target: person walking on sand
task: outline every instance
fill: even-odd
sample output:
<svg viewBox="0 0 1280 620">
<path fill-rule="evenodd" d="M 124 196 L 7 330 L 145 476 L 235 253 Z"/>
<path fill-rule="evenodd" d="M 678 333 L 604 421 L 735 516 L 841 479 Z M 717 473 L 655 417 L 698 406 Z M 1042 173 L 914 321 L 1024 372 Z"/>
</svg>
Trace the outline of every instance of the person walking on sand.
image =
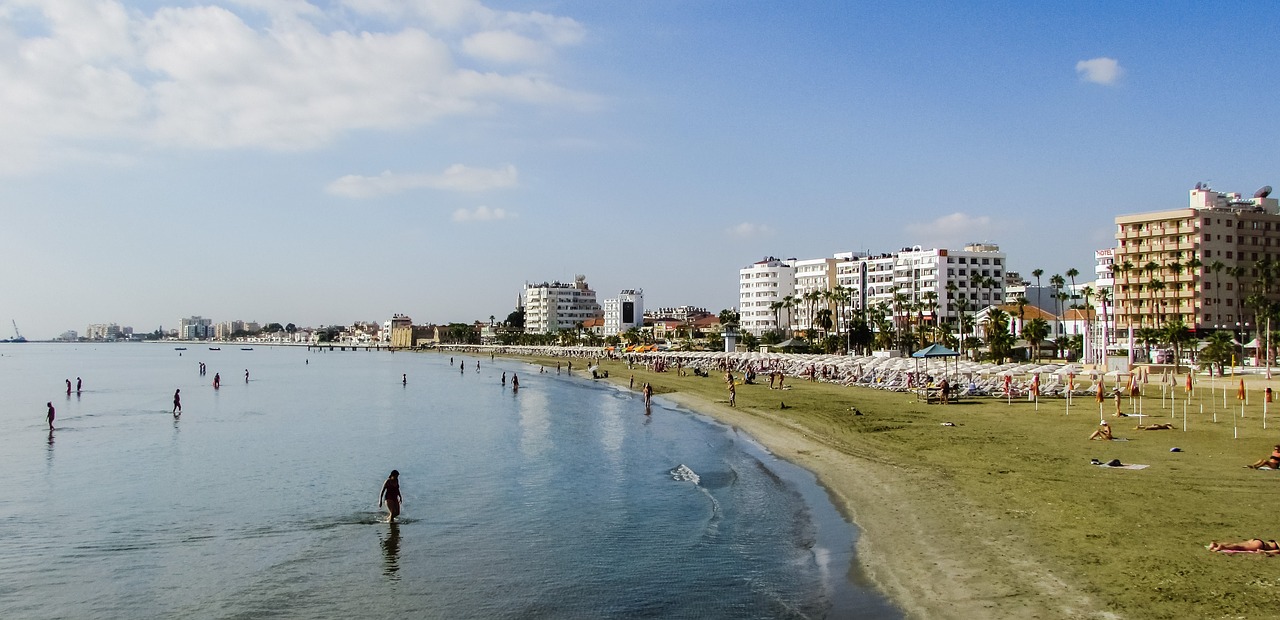
<svg viewBox="0 0 1280 620">
<path fill-rule="evenodd" d="M 729 397 L 728 403 L 730 407 L 736 407 L 736 388 L 734 383 L 730 382 L 728 385 Z"/>
<path fill-rule="evenodd" d="M 394 521 L 400 514 L 402 499 L 399 486 L 398 478 L 399 474 L 398 470 L 392 470 L 390 474 L 381 489 L 378 507 L 382 508 L 385 503 L 389 513 L 388 522 Z"/>
<path fill-rule="evenodd" d="M 55 409 L 50 400 L 47 404 L 47 420 L 50 431 L 54 430 Z"/>
<path fill-rule="evenodd" d="M 173 399 L 173 408 L 172 412 L 175 418 L 180 416 L 182 410 L 180 396 L 180 389 L 176 389 Z"/>
</svg>

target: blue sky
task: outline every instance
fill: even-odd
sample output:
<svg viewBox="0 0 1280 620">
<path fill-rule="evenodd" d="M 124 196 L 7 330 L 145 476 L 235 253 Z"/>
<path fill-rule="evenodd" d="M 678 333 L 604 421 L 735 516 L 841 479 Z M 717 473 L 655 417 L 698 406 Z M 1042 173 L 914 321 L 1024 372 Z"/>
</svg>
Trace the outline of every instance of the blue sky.
<svg viewBox="0 0 1280 620">
<path fill-rule="evenodd" d="M 0 222 L 0 319 L 15 319 L 28 337 L 45 338 L 102 321 L 150 330 L 188 316 L 318 325 L 410 315 L 418 322 L 468 321 L 511 312 L 524 283 L 586 276 L 601 296 L 643 287 L 648 307 L 690 304 L 717 310 L 736 305 L 736 270 L 766 255 L 811 258 L 849 250 L 891 251 L 909 245 L 955 247 L 972 240 L 1000 243 L 1013 270 L 1092 273 L 1093 250 L 1111 245 L 1114 215 L 1183 206 L 1196 181 L 1244 194 L 1280 180 L 1275 154 L 1278 44 L 1262 28 L 1280 19 L 1280 8 L 1266 3 L 904 3 L 695 1 L 246 0 L 228 1 L 0 0 Z"/>
</svg>

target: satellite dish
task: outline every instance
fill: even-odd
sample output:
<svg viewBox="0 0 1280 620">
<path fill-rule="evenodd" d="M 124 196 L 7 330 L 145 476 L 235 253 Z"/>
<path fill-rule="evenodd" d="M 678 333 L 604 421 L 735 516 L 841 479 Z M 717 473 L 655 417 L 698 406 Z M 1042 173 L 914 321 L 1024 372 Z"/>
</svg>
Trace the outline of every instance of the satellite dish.
<svg viewBox="0 0 1280 620">
<path fill-rule="evenodd" d="M 1272 191 L 1272 187 L 1268 185 L 1269 186 L 1264 186 L 1255 192 L 1254 198 L 1267 198 Z"/>
</svg>

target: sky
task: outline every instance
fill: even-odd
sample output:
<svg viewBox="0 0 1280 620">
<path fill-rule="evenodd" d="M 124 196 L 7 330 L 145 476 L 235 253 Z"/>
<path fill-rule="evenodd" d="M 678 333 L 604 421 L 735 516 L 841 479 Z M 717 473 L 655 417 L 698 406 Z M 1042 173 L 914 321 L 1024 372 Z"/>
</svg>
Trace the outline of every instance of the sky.
<svg viewBox="0 0 1280 620">
<path fill-rule="evenodd" d="M 646 306 L 736 307 L 738 269 L 767 256 L 817 258 L 848 251 L 893 252 L 905 246 L 954 247 L 978 241 L 999 243 L 1012 271 L 1092 274 L 1094 250 L 1112 246 L 1115 215 L 1183 207 L 1195 182 L 1246 194 L 1280 182 L 1276 153 L 1279 43 L 1260 26 L 1280 21 L 1277 3 L 1125 2 L 769 2 L 753 0 L 538 1 L 420 0 L 0 0 L 0 336 L 8 337 L 14 320 L 27 338 L 45 339 L 95 323 L 116 323 L 142 331 L 175 327 L 183 317 L 322 325 L 384 320 L 400 312 L 423 324 L 505 318 L 526 284 L 585 277 L 602 299 L 624 289 L 643 288 Z"/>
</svg>

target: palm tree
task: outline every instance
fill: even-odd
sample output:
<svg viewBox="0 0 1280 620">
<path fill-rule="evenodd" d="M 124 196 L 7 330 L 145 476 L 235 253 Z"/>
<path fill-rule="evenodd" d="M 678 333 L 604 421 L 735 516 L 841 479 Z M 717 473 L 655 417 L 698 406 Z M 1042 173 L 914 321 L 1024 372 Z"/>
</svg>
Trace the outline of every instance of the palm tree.
<svg viewBox="0 0 1280 620">
<path fill-rule="evenodd" d="M 775 326 L 774 331 L 781 331 L 780 311 L 787 306 L 784 301 L 779 300 L 770 303 L 770 309 L 775 313 Z"/>
<path fill-rule="evenodd" d="M 1089 353 L 1093 350 L 1092 341 L 1091 322 L 1091 302 L 1094 292 L 1092 287 L 1086 285 L 1081 292 L 1084 303 L 1083 308 L 1085 328 L 1084 333 L 1086 337 L 1084 340 L 1088 343 L 1087 348 L 1081 347 L 1085 353 L 1083 360 L 1085 363 L 1092 361 L 1093 356 Z"/>
<path fill-rule="evenodd" d="M 938 307 L 938 296 L 937 291 L 926 291 L 923 295 L 923 300 L 921 303 L 921 309 L 929 313 L 931 327 L 931 331 L 939 326 L 937 313 Z"/>
<path fill-rule="evenodd" d="M 1151 292 L 1153 310 L 1158 311 L 1159 324 L 1163 324 L 1163 307 L 1165 302 L 1162 300 L 1157 300 L 1157 296 L 1162 296 L 1167 287 L 1165 282 L 1159 279 L 1154 278 L 1148 283 L 1148 287 Z"/>
<path fill-rule="evenodd" d="M 1021 334 L 1023 338 L 1027 340 L 1034 354 L 1034 359 L 1038 364 L 1040 351 L 1040 345 L 1050 333 L 1050 325 L 1041 317 L 1035 317 L 1023 326 Z"/>
<path fill-rule="evenodd" d="M 901 343 L 903 341 L 902 330 L 902 324 L 906 318 L 908 307 L 911 302 L 910 298 L 904 293 L 898 291 L 893 294 L 892 301 L 892 306 L 894 329 L 895 333 L 894 338 L 895 343 Z M 899 345 L 901 351 L 901 346 Z"/>
<path fill-rule="evenodd" d="M 1032 271 L 1032 275 L 1036 278 L 1037 296 L 1037 303 L 1039 300 L 1039 296 L 1041 287 L 1041 277 L 1044 273 L 1045 270 L 1037 268 Z"/>
<path fill-rule="evenodd" d="M 785 307 L 787 310 L 788 317 L 787 326 L 787 333 L 792 335 L 793 314 L 793 310 L 800 305 L 800 299 L 794 295 L 789 295 L 784 298 Z"/>
<path fill-rule="evenodd" d="M 1014 340 L 1009 328 L 1009 315 L 998 308 L 993 307 L 988 314 L 988 319 L 986 327 L 987 342 L 991 359 L 997 363 L 1002 363 L 1011 353 Z"/>
<path fill-rule="evenodd" d="M 1192 335 L 1188 330 L 1186 324 L 1179 318 L 1174 318 L 1165 323 L 1161 334 L 1164 341 L 1171 345 L 1174 349 L 1174 356 L 1175 374 L 1181 359 L 1181 351 L 1183 346 L 1189 344 L 1192 339 Z"/>
<path fill-rule="evenodd" d="M 1135 334 L 1136 341 L 1145 344 L 1145 355 L 1149 361 L 1151 358 L 1151 350 L 1154 344 L 1158 343 L 1162 336 L 1160 330 L 1152 327 L 1142 327 L 1137 330 Z"/>
<path fill-rule="evenodd" d="M 1255 308 L 1255 323 L 1264 339 L 1264 357 L 1266 368 L 1266 378 L 1271 379 L 1271 319 L 1276 313 L 1278 306 L 1272 299 L 1272 288 L 1277 277 L 1277 272 L 1280 265 L 1269 259 L 1265 258 L 1256 262 L 1255 266 L 1258 272 L 1258 277 L 1254 283 L 1257 299 L 1250 306 Z M 1264 319 L 1266 327 L 1262 329 Z"/>
<path fill-rule="evenodd" d="M 1201 350 L 1198 356 L 1198 361 L 1209 363 L 1212 374 L 1212 364 L 1217 364 L 1219 369 L 1219 377 L 1224 373 L 1224 367 L 1226 362 L 1230 361 L 1235 351 L 1231 334 L 1226 331 L 1220 330 L 1211 333 L 1207 339 L 1207 346 Z"/>
<path fill-rule="evenodd" d="M 1071 279 L 1071 290 L 1074 292 L 1076 286 L 1076 282 L 1075 278 L 1079 275 L 1079 271 L 1074 268 L 1069 268 L 1065 273 L 1067 277 Z"/>
<path fill-rule="evenodd" d="M 1063 301 L 1061 289 L 1065 286 L 1065 280 L 1061 275 L 1055 274 L 1050 278 L 1051 284 L 1055 291 L 1053 296 L 1057 303 L 1057 315 L 1060 327 L 1063 316 L 1062 301 Z M 1059 334 L 1053 333 L 1055 340 Z"/>
</svg>

